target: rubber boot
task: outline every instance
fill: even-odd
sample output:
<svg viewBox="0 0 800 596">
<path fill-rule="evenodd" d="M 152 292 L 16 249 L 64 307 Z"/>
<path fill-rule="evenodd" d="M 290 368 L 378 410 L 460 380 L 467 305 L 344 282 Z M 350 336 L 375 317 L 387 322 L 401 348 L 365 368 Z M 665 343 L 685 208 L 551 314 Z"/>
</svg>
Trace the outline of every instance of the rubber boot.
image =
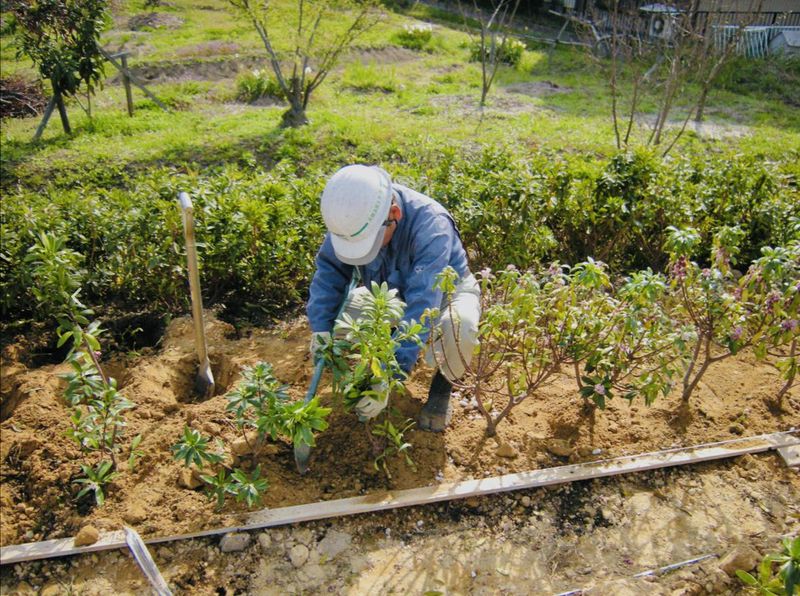
<svg viewBox="0 0 800 596">
<path fill-rule="evenodd" d="M 450 400 L 452 389 L 452 385 L 438 369 L 432 380 L 427 401 L 421 410 L 418 422 L 418 428 L 422 430 L 434 432 L 443 432 L 449 423 L 451 415 Z"/>
</svg>

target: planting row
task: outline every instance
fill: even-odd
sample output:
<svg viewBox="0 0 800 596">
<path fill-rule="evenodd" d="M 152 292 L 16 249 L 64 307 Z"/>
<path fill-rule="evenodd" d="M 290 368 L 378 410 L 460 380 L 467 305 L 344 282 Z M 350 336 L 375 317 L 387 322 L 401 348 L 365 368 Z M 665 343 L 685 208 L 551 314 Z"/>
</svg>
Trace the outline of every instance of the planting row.
<svg viewBox="0 0 800 596">
<path fill-rule="evenodd" d="M 0 305 L 5 320 L 49 316 L 33 308 L 30 264 L 25 261 L 29 247 L 40 230 L 54 233 L 71 249 L 84 256 L 77 267 L 84 271 L 84 295 L 95 304 L 114 302 L 133 309 L 145 305 L 166 312 L 186 307 L 185 264 L 182 230 L 176 199 L 179 190 L 188 190 L 193 198 L 206 299 L 234 310 L 273 314 L 305 299 L 315 254 L 324 232 L 317 201 L 326 176 L 337 164 L 328 157 L 311 157 L 313 164 L 300 173 L 292 164 L 303 147 L 286 147 L 287 158 L 267 173 L 255 165 L 230 166 L 201 173 L 162 168 L 129 179 L 123 172 L 88 174 L 55 182 L 35 191 L 9 188 L 4 197 L 1 227 L 3 242 L 0 264 Z M 430 146 L 405 150 L 395 147 L 378 147 L 362 160 L 381 162 L 390 155 L 393 163 L 388 166 L 398 180 L 439 200 L 454 214 L 475 270 L 511 262 L 522 269 L 555 260 L 574 263 L 591 256 L 606 263 L 614 274 L 643 268 L 664 271 L 669 258 L 664 246 L 667 226 L 693 226 L 700 236 L 693 256 L 705 260 L 715 232 L 725 226 L 739 225 L 742 261 L 753 260 L 764 246 L 786 245 L 800 237 L 800 204 L 796 184 L 796 161 L 768 165 L 741 156 L 687 157 L 668 161 L 643 152 L 618 154 L 606 162 L 584 156 L 557 155 L 491 147 L 466 153 L 462 147 Z M 335 160 L 354 159 L 340 154 Z"/>
<path fill-rule="evenodd" d="M 795 382 L 800 358 L 800 241 L 784 247 L 765 247 L 743 275 L 734 269 L 744 232 L 739 227 L 723 227 L 714 235 L 708 268 L 689 259 L 701 240 L 696 229 L 668 228 L 665 249 L 670 259 L 666 275 L 644 269 L 613 283 L 605 264 L 591 259 L 571 267 L 555 263 L 543 270 L 520 270 L 514 264 L 494 274 L 488 267 L 479 273 L 483 305 L 478 332 L 479 344 L 474 354 L 457 354 L 467 372 L 455 384 L 485 418 L 489 436 L 519 403 L 536 395 L 543 385 L 565 368 L 575 371 L 576 395 L 585 401 L 587 415 L 617 395 L 630 401 L 641 398 L 647 406 L 678 386 L 686 403 L 710 366 L 749 347 L 760 360 L 772 355 L 785 381 L 775 397 L 778 403 Z M 138 437 L 126 438 L 124 412 L 136 406 L 121 394 L 98 360 L 100 327 L 79 299 L 81 280 L 77 255 L 52 235 L 43 233 L 28 252 L 36 296 L 58 322 L 59 344 L 71 342 L 65 399 L 72 412 L 70 436 L 87 456 L 77 482 L 86 485 L 78 497 L 93 490 L 98 506 L 104 501 L 104 488 L 121 470 L 120 454 L 125 454 L 129 472 L 141 455 Z M 245 369 L 239 386 L 227 395 L 227 414 L 242 436 L 237 448 L 187 427 L 173 448 L 175 458 L 185 463 L 222 508 L 228 495 L 254 506 L 267 486 L 257 462 L 268 441 L 283 440 L 298 448 L 315 446 L 315 435 L 326 429 L 331 408 L 321 406 L 318 400 L 292 401 L 267 362 Z M 333 372 L 333 406 L 358 412 L 357 404 L 364 398 L 386 402 L 394 392 L 402 392 L 405 376 L 394 355 L 401 342 L 420 341 L 427 325 L 429 350 L 445 331 L 438 324 L 441 312 L 427 311 L 420 322 L 401 323 L 404 307 L 395 290 L 373 284 L 361 318 L 354 320 L 345 313 L 336 322 L 334 339 L 322 347 L 321 354 Z M 387 458 L 400 455 L 412 466 L 404 433 L 413 423 L 389 409 L 373 420 L 361 418 L 373 447 L 374 466 L 388 473 Z M 457 274 L 448 267 L 436 281 L 447 296 L 455 290 Z M 456 364 L 438 361 L 440 367 Z"/>
</svg>

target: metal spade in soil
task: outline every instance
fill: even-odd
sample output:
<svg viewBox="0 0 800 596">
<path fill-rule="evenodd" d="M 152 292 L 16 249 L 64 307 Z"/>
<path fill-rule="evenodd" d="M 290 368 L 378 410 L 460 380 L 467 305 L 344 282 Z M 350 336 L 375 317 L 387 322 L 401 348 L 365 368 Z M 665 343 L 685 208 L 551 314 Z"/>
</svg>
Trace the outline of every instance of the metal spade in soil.
<svg viewBox="0 0 800 596">
<path fill-rule="evenodd" d="M 189 282 L 192 306 L 192 315 L 195 333 L 195 342 L 199 360 L 199 371 L 194 384 L 195 391 L 198 396 L 205 399 L 214 395 L 215 383 L 208 356 L 204 330 L 203 310 L 198 267 L 198 263 L 195 239 L 192 202 L 187 192 L 180 192 L 179 197 L 185 235 Z"/>
</svg>

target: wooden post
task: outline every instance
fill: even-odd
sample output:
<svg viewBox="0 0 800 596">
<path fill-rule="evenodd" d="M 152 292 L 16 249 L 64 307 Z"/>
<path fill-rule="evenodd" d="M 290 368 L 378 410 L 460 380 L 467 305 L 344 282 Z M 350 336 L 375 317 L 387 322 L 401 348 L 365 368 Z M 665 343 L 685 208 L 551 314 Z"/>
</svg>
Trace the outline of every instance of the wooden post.
<svg viewBox="0 0 800 596">
<path fill-rule="evenodd" d="M 42 120 L 37 128 L 33 138 L 34 143 L 40 139 L 47 124 L 50 118 L 55 107 L 56 100 L 54 94 L 50 99 L 48 103 L 44 112 Z"/>
<path fill-rule="evenodd" d="M 55 97 L 56 106 L 57 106 L 61 120 L 63 129 L 65 133 L 70 134 L 72 133 L 62 95 L 60 92 L 56 92 Z"/>
<path fill-rule="evenodd" d="M 127 62 L 127 54 L 123 53 L 120 57 L 122 68 L 123 83 L 125 88 L 127 108 L 129 116 L 133 117 L 133 106 L 131 84 L 130 77 L 128 73 Z"/>
</svg>

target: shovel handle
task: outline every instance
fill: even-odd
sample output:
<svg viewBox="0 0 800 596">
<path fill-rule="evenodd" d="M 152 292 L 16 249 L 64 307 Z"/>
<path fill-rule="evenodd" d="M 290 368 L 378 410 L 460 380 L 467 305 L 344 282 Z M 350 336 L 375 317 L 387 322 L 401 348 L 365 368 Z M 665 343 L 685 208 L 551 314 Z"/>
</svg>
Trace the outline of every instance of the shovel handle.
<svg viewBox="0 0 800 596">
<path fill-rule="evenodd" d="M 201 370 L 208 367 L 208 357 L 204 332 L 202 299 L 200 289 L 198 263 L 194 229 L 193 208 L 191 199 L 186 192 L 180 192 L 179 198 L 182 214 L 186 246 L 190 291 L 192 306 L 192 316 L 195 330 L 196 344 Z"/>
</svg>

